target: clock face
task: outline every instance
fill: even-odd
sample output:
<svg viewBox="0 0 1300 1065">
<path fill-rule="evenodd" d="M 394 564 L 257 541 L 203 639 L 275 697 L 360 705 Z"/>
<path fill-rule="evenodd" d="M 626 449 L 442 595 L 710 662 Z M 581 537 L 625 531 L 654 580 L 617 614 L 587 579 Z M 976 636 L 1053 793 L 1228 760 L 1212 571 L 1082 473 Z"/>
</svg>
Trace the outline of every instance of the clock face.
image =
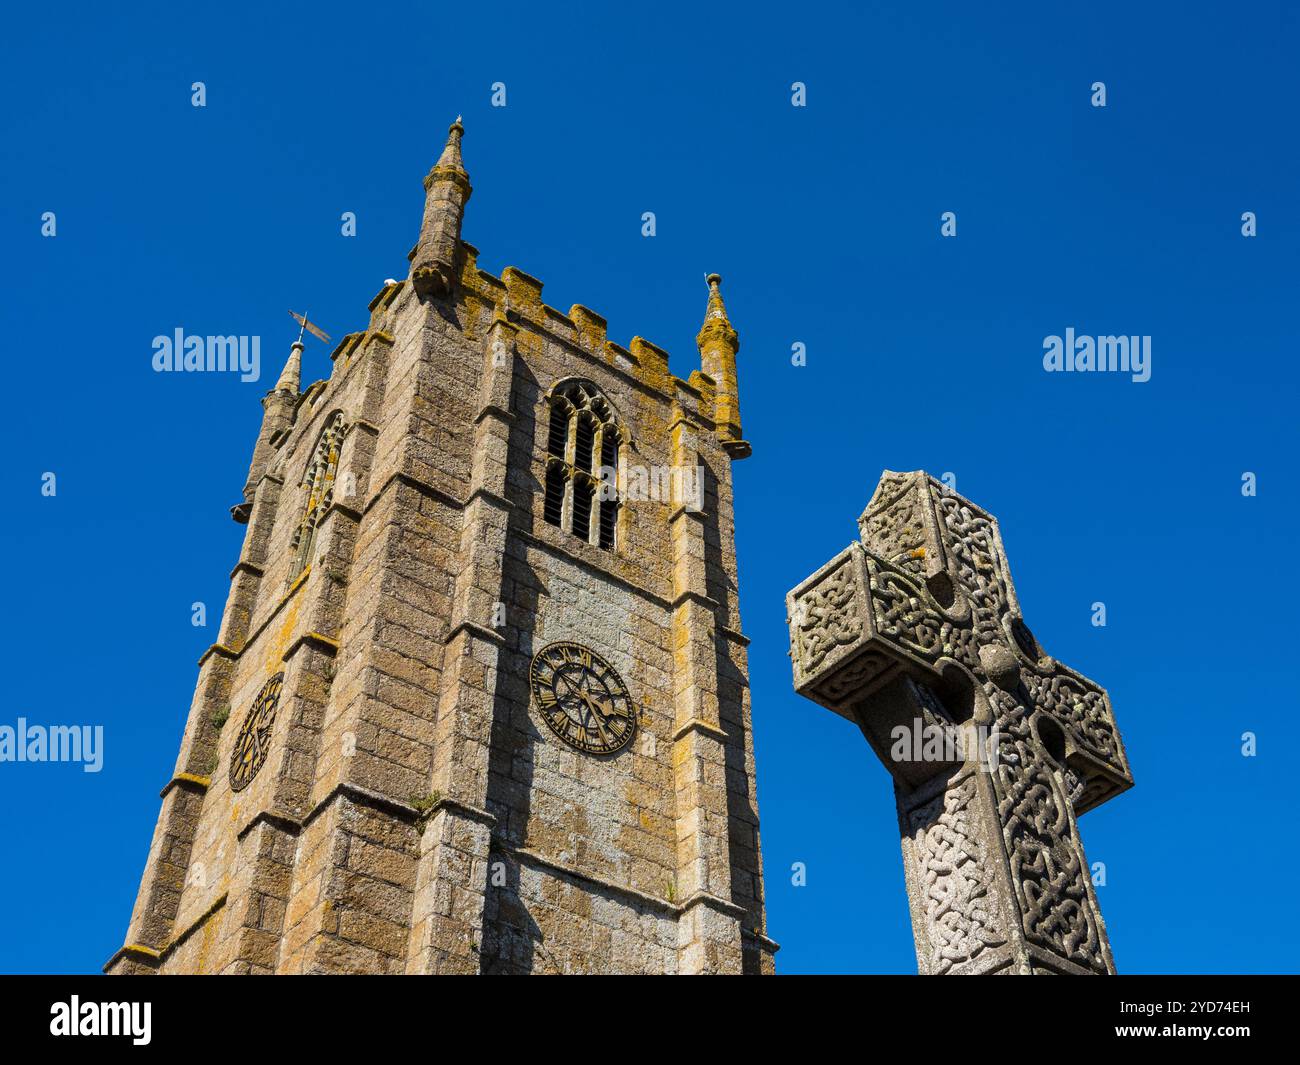
<svg viewBox="0 0 1300 1065">
<path fill-rule="evenodd" d="M 283 680 L 282 672 L 268 680 L 259 692 L 242 725 L 231 754 L 229 778 L 232 791 L 238 792 L 247 787 L 265 762 L 268 753 Z"/>
<path fill-rule="evenodd" d="M 608 754 L 620 750 L 630 741 L 636 730 L 635 708 L 620 677 L 606 661 L 590 649 L 574 643 L 561 642 L 548 645 L 535 655 L 531 668 L 531 685 L 536 706 L 554 733 L 572 747 L 589 753 Z"/>
</svg>

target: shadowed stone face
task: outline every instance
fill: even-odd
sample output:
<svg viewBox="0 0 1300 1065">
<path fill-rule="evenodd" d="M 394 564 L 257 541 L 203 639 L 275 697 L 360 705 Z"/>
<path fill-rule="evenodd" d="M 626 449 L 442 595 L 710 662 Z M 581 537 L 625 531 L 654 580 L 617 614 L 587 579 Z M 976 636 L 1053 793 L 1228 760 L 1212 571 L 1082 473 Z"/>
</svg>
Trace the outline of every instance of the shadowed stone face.
<svg viewBox="0 0 1300 1065">
<path fill-rule="evenodd" d="M 860 522 L 861 538 L 787 595 L 796 691 L 857 723 L 894 779 L 919 968 L 922 973 L 1113 973 L 1115 969 L 1075 819 L 1133 784 L 1107 694 L 1099 686 L 1043 653 L 1021 616 L 995 519 L 924 473 L 885 473 Z"/>
</svg>

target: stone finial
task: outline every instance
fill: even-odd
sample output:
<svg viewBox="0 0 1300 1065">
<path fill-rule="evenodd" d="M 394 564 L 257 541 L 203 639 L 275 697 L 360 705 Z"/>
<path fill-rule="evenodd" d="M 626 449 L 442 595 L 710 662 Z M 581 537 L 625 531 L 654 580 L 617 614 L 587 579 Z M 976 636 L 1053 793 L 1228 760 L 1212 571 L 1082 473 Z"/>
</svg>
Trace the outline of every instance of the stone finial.
<svg viewBox="0 0 1300 1065">
<path fill-rule="evenodd" d="M 460 178 L 468 185 L 468 174 L 464 166 L 461 151 L 461 141 L 464 131 L 460 116 L 449 126 L 447 141 L 441 154 L 426 180 L 426 187 L 439 177 Z"/>
<path fill-rule="evenodd" d="M 440 157 L 423 180 L 426 196 L 425 211 L 419 239 L 412 254 L 411 281 L 421 297 L 446 297 L 456 285 L 460 265 L 464 258 L 460 236 L 464 208 L 473 190 L 461 154 L 461 139 L 465 130 L 459 117 L 449 128 L 447 140 Z"/>
<path fill-rule="evenodd" d="M 740 345 L 738 335 L 729 320 L 720 290 L 721 278 L 716 272 L 705 276 L 709 291 L 704 321 L 697 337 L 703 372 L 713 380 L 716 386 L 713 414 L 716 430 L 723 447 L 733 459 L 747 458 L 751 452 L 750 446 L 742 437 L 739 409 L 736 357 Z"/>
<path fill-rule="evenodd" d="M 290 354 L 273 390 L 275 392 L 288 392 L 296 396 L 300 391 L 301 368 L 301 357 L 304 347 L 301 341 L 296 341 L 292 344 Z"/>
<path fill-rule="evenodd" d="M 703 350 L 707 341 L 715 338 L 721 340 L 729 346 L 733 355 L 739 351 L 739 337 L 729 320 L 720 290 L 721 276 L 717 273 L 711 273 L 706 276 L 709 293 L 703 325 L 697 337 L 697 345 Z"/>
</svg>

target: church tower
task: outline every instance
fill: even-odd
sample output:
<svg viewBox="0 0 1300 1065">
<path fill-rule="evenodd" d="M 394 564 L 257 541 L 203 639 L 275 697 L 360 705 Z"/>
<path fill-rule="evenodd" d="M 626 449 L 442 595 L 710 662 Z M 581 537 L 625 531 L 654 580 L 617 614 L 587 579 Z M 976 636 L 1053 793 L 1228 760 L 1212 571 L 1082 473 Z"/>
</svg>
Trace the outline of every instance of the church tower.
<svg viewBox="0 0 1300 1065">
<path fill-rule="evenodd" d="M 110 973 L 771 973 L 775 946 L 765 934 L 746 647 L 738 610 L 731 463 L 744 457 L 736 378 L 737 334 L 726 314 L 718 275 L 709 275 L 698 370 L 683 381 L 669 373 L 667 352 L 638 336 L 626 348 L 606 339 L 606 319 L 579 304 L 564 313 L 542 302 L 542 282 L 511 266 L 498 277 L 476 267 L 476 250 L 459 236 L 470 189 L 458 119 L 425 183 L 426 205 L 407 280 L 386 284 L 370 304 L 369 326 L 338 344 L 329 378 L 300 388 L 300 344 L 268 396 L 243 496 L 231 513 L 248 526 L 216 643 L 201 657 L 197 686 L 125 941 L 105 968 Z"/>
</svg>

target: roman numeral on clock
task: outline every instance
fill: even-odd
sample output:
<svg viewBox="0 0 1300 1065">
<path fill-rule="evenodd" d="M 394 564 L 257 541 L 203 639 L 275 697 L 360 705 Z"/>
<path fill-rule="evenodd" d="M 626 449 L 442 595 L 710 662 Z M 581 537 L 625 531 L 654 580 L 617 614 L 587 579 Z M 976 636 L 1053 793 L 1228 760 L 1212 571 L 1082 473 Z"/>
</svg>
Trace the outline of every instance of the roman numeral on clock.
<svg viewBox="0 0 1300 1065">
<path fill-rule="evenodd" d="M 546 646 L 536 653 L 529 669 L 533 698 L 547 725 L 565 743 L 581 751 L 596 754 L 613 754 L 624 747 L 635 731 L 636 721 L 627 708 L 633 705 L 627 690 L 617 672 L 599 654 L 579 644 L 557 643 Z"/>
</svg>

